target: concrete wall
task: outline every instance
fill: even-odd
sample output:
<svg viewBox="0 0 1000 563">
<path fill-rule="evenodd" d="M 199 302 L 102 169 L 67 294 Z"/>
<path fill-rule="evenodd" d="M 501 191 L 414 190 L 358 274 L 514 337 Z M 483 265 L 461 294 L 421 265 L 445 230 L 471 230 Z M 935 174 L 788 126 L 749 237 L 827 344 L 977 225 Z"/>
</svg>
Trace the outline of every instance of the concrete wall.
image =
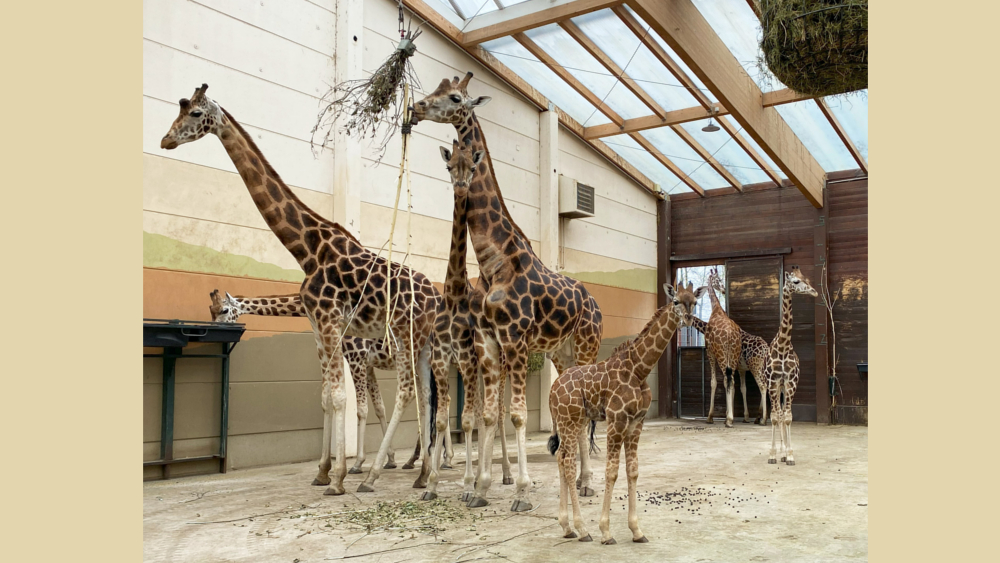
<svg viewBox="0 0 1000 563">
<path fill-rule="evenodd" d="M 177 114 L 176 101 L 206 81 L 210 95 L 243 124 L 282 177 L 309 207 L 328 217 L 334 217 L 336 150 L 326 150 L 314 155 L 309 140 L 320 98 L 334 80 L 337 20 L 335 0 L 273 0 L 269 2 L 145 0 L 143 34 L 143 217 L 144 317 L 208 320 L 209 292 L 217 288 L 240 296 L 296 293 L 303 274 L 260 217 L 220 143 L 212 137 L 165 152 L 158 143 Z M 597 190 L 597 217 L 561 221 L 560 265 L 566 274 L 585 282 L 601 306 L 605 320 L 603 358 L 617 342 L 639 331 L 655 310 L 655 206 L 653 198 L 570 133 L 559 130 L 557 172 L 592 184 Z M 314 342 L 307 320 L 246 317 L 247 333 L 234 351 L 231 372 L 229 461 L 232 469 L 318 458 L 321 439 L 320 377 Z M 414 66 L 426 93 L 442 79 L 474 71 L 471 94 L 492 96 L 492 102 L 478 111 L 508 208 L 537 250 L 540 244 L 539 112 L 504 83 L 429 28 L 419 40 Z M 452 187 L 437 150 L 454 139 L 453 127 L 427 122 L 415 128 L 411 146 L 413 247 L 410 264 L 439 284 L 445 275 L 452 216 Z M 175 456 L 211 454 L 218 441 L 218 361 L 187 360 L 178 367 Z M 397 137 L 378 164 L 371 149 L 362 148 L 359 223 L 356 230 L 365 245 L 376 250 L 387 241 L 400 154 Z M 365 12 L 356 34 L 363 50 L 362 69 L 366 75 L 378 67 L 396 39 L 396 4 L 389 0 L 354 0 Z M 158 457 L 160 360 L 146 359 L 144 366 L 144 460 Z M 393 446 L 410 449 L 416 440 L 415 408 L 409 407 Z M 540 399 L 538 374 L 531 374 L 528 385 L 529 430 L 538 429 Z M 394 406 L 395 373 L 379 372 L 379 381 L 389 414 Z M 365 450 L 377 451 L 382 433 L 370 408 Z M 212 471 L 210 466 L 176 466 L 172 473 Z M 397 252 L 402 246 L 406 215 L 397 218 Z M 470 276 L 478 273 L 474 254 L 469 253 Z M 159 469 L 147 469 L 147 478 L 157 478 Z"/>
</svg>

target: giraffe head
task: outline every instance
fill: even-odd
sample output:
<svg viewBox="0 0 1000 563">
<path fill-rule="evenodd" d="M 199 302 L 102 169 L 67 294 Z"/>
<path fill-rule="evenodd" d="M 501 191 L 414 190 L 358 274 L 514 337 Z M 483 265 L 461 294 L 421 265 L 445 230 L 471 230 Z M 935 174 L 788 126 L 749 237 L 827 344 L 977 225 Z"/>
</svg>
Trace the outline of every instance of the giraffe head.
<svg viewBox="0 0 1000 563">
<path fill-rule="evenodd" d="M 437 88 L 423 99 L 415 103 L 412 107 L 412 116 L 411 123 L 415 125 L 420 121 L 425 120 L 456 125 L 464 123 L 476 107 L 485 106 L 492 98 L 488 96 L 470 97 L 467 91 L 467 86 L 474 73 L 468 72 L 462 80 L 455 76 L 453 80 L 443 79 Z"/>
<path fill-rule="evenodd" d="M 721 277 L 718 272 L 718 267 L 712 267 L 709 272 L 709 285 L 717 292 L 722 295 L 726 295 L 726 291 L 721 279 Z"/>
<path fill-rule="evenodd" d="M 683 283 L 675 290 L 667 284 L 664 284 L 664 290 L 667 294 L 668 299 L 672 299 L 675 310 L 675 312 L 682 321 L 682 326 L 692 326 L 694 317 L 693 312 L 700 298 L 708 290 L 707 286 L 703 286 L 697 289 L 694 288 L 693 282 L 688 282 L 687 287 Z"/>
<path fill-rule="evenodd" d="M 454 139 L 452 149 L 440 147 L 441 155 L 447 166 L 457 196 L 466 196 L 477 166 L 483 159 L 484 151 L 480 150 L 474 153 L 467 147 L 461 145 Z"/>
<path fill-rule="evenodd" d="M 161 140 L 161 148 L 171 150 L 182 144 L 197 140 L 209 133 L 215 133 L 220 125 L 225 122 L 225 116 L 220 106 L 204 94 L 209 85 L 204 84 L 197 88 L 190 99 L 183 98 L 179 101 L 180 113 L 168 132 Z"/>
<path fill-rule="evenodd" d="M 806 294 L 817 298 L 818 293 L 810 284 L 808 280 L 802 273 L 798 266 L 792 266 L 791 270 L 785 273 L 785 285 L 790 288 L 792 292 Z"/>
<path fill-rule="evenodd" d="M 210 306 L 210 313 L 214 322 L 236 323 L 242 313 L 240 305 L 227 291 L 224 298 L 216 288 L 210 295 L 212 302 Z"/>
</svg>

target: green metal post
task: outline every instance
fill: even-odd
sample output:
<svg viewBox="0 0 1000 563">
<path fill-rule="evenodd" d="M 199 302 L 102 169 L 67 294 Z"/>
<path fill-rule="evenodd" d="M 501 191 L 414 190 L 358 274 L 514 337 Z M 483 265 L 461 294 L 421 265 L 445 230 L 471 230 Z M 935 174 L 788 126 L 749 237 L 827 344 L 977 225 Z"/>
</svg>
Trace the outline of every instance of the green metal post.
<svg viewBox="0 0 1000 563">
<path fill-rule="evenodd" d="M 222 361 L 222 395 L 220 433 L 220 470 L 223 474 L 227 472 L 227 460 L 228 418 L 229 380 L 229 355 L 236 344 L 222 343 L 224 355 Z"/>
<path fill-rule="evenodd" d="M 182 348 L 170 347 L 164 349 L 163 367 L 161 422 L 160 459 L 170 462 L 173 458 L 174 397 L 176 357 L 182 353 Z M 164 464 L 163 469 L 164 478 L 169 478 L 169 464 Z"/>
</svg>

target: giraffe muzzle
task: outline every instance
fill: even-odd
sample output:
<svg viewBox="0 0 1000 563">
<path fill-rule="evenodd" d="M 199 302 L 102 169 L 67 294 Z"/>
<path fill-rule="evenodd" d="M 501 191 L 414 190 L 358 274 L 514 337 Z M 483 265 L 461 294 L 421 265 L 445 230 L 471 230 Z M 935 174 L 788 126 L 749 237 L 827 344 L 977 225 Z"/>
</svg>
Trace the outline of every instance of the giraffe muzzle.
<svg viewBox="0 0 1000 563">
<path fill-rule="evenodd" d="M 162 149 L 170 150 L 176 148 L 178 145 L 177 141 L 165 135 L 161 141 L 160 145 Z"/>
<path fill-rule="evenodd" d="M 418 124 L 420 119 L 417 114 L 413 106 L 410 106 L 407 108 L 410 113 L 411 117 L 410 122 L 410 126 L 414 126 Z"/>
</svg>

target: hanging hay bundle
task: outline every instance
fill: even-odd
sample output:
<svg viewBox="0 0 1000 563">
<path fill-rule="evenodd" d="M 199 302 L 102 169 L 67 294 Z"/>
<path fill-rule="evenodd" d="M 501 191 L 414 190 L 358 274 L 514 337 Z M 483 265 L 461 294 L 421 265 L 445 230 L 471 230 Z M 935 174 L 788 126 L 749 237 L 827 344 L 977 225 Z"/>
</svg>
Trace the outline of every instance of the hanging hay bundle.
<svg viewBox="0 0 1000 563">
<path fill-rule="evenodd" d="M 419 88 L 419 82 L 409 60 L 416 52 L 414 41 L 423 32 L 419 29 L 414 32 L 407 30 L 395 50 L 369 78 L 350 80 L 335 85 L 324 95 L 316 123 L 312 130 L 311 145 L 327 147 L 333 133 L 335 123 L 343 117 L 347 119 L 343 126 L 345 132 L 359 140 L 376 138 L 380 126 L 384 128 L 379 146 L 379 159 L 384 152 L 386 145 L 400 127 L 404 110 L 401 93 L 404 83 Z M 325 130 L 321 143 L 316 142 L 317 132 Z"/>
<path fill-rule="evenodd" d="M 867 88 L 868 70 L 868 4 L 867 0 L 758 0 L 757 4 L 762 30 L 761 49 L 767 66 L 773 75 L 794 91 L 813 96 L 827 96 L 855 91 Z"/>
</svg>

